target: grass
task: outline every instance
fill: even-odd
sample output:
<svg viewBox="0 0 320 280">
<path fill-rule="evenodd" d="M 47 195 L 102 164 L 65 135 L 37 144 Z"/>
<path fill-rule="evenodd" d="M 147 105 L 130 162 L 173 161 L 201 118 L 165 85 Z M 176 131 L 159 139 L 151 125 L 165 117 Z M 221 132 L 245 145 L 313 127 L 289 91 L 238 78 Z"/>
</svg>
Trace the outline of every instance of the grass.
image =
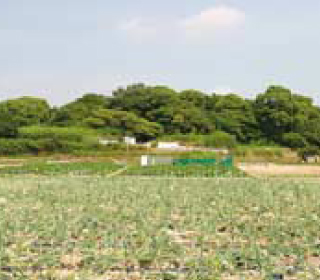
<svg viewBox="0 0 320 280">
<path fill-rule="evenodd" d="M 234 150 L 234 154 L 238 160 L 248 162 L 270 162 L 290 164 L 291 163 L 297 163 L 301 161 L 296 152 L 295 152 L 288 148 L 273 146 L 265 146 L 243 145 L 238 145 Z"/>
<path fill-rule="evenodd" d="M 319 239 L 320 225 L 320 192 L 318 180 L 308 179 L 253 179 L 249 178 L 225 179 L 162 179 L 126 177 L 109 178 L 98 176 L 79 177 L 69 176 L 14 176 L 1 178 L 0 191 L 0 279 L 90 279 L 94 280 L 115 279 L 296 279 L 319 279 L 320 253 Z"/>
<path fill-rule="evenodd" d="M 27 162 L 19 166 L 8 166 L 0 168 L 0 175 L 13 175 L 22 174 L 45 175 L 61 175 L 65 174 L 74 175 L 104 175 L 109 174 L 116 171 L 121 168 L 121 165 L 116 164 L 109 162 L 68 162 L 62 163 L 56 162 L 48 163 L 39 161 L 41 162 Z"/>
</svg>

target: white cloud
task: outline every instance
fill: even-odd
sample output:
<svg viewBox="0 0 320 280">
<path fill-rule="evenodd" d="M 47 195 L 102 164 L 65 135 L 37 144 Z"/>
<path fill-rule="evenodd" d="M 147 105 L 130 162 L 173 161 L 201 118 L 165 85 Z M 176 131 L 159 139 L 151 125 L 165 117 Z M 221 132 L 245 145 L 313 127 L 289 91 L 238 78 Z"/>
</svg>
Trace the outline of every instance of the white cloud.
<svg viewBox="0 0 320 280">
<path fill-rule="evenodd" d="M 183 39 L 196 37 L 197 39 L 201 38 L 206 41 L 219 33 L 223 33 L 228 30 L 242 26 L 245 20 L 245 13 L 242 11 L 232 7 L 224 6 L 215 6 L 204 10 L 197 14 L 191 15 L 185 18 L 158 19 L 152 18 L 142 18 L 138 17 L 122 22 L 118 27 L 124 34 L 132 39 L 140 41 L 144 39 L 154 39 L 162 37 L 171 38 L 183 38 Z"/>
<path fill-rule="evenodd" d="M 153 36 L 158 32 L 158 30 L 159 26 L 145 19 L 139 18 L 132 18 L 134 19 L 127 20 L 121 23 L 118 27 L 119 29 L 127 35 L 133 38 L 139 39 L 148 37 Z"/>
<path fill-rule="evenodd" d="M 181 23 L 184 28 L 185 28 L 186 32 L 204 32 L 213 31 L 211 32 L 227 29 L 229 29 L 240 26 L 244 23 L 245 19 L 245 13 L 242 11 L 231 7 L 223 6 L 217 6 L 204 10 L 198 14 L 185 19 Z"/>
</svg>

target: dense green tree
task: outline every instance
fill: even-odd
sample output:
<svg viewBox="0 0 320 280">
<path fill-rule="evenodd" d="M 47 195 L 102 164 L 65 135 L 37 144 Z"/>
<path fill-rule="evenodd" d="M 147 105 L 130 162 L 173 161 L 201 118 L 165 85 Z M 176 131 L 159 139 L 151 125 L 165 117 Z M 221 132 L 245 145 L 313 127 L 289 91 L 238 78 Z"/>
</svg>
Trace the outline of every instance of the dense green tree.
<svg viewBox="0 0 320 280">
<path fill-rule="evenodd" d="M 19 127 L 24 127 L 49 125 L 54 126 L 77 126 L 90 127 L 108 133 L 119 135 L 134 135 L 141 141 L 152 139 L 160 135 L 205 135 L 213 138 L 222 133 L 227 133 L 241 143 L 273 143 L 305 151 L 320 149 L 320 108 L 316 106 L 311 98 L 292 92 L 288 89 L 280 86 L 270 86 L 264 93 L 260 94 L 252 101 L 235 94 L 221 95 L 205 93 L 197 90 L 191 89 L 178 92 L 166 86 L 149 86 L 142 84 L 134 84 L 113 91 L 112 96 L 89 93 L 63 106 L 50 108 L 49 104 L 43 99 L 31 97 L 23 97 L 0 102 L 0 137 L 19 137 Z"/>
<path fill-rule="evenodd" d="M 19 124 L 19 120 L 15 118 L 15 116 L 10 113 L 7 106 L 5 106 L 2 102 L 0 105 L 0 137 L 6 137 L 10 138 L 12 137 L 16 137 L 18 133 Z"/>
<path fill-rule="evenodd" d="M 55 125 L 69 126 L 72 125 L 82 125 L 83 120 L 91 116 L 94 111 L 108 106 L 108 101 L 109 103 L 108 97 L 99 94 L 89 93 L 74 101 L 61 107 L 56 109 L 52 118 L 51 123 Z"/>
<path fill-rule="evenodd" d="M 163 107 L 172 106 L 179 106 L 179 98 L 177 93 L 173 90 L 166 87 L 160 86 L 152 87 L 148 87 L 142 84 L 128 86 L 126 89 L 121 88 L 113 92 L 113 97 L 110 101 L 110 108 L 118 110 L 134 112 L 138 116 L 148 119 L 149 112 Z"/>
<path fill-rule="evenodd" d="M 301 134 L 293 132 L 289 132 L 291 133 L 287 133 L 283 134 L 282 139 L 282 143 L 284 146 L 296 149 L 299 148 L 303 148 L 307 146 L 307 140 Z"/>
<path fill-rule="evenodd" d="M 20 98 L 8 100 L 2 103 L 1 106 L 6 106 L 8 113 L 15 117 L 17 119 L 19 119 L 19 125 L 30 125 L 39 124 L 47 122 L 50 117 L 50 107 L 46 100 L 40 98 L 32 97 L 22 97 Z"/>
<path fill-rule="evenodd" d="M 79 98 L 74 102 L 79 103 L 86 105 L 91 108 L 103 107 L 107 107 L 109 102 L 109 97 L 108 97 L 104 95 L 93 93 L 88 93 Z"/>
<path fill-rule="evenodd" d="M 122 88 L 117 90 L 113 93 L 114 98 L 110 102 L 111 107 L 118 110 L 134 112 L 138 116 L 152 122 L 156 122 L 162 125 L 165 133 L 194 133 L 198 132 L 205 133 L 211 132 L 214 126 L 206 116 L 204 111 L 199 107 L 204 106 L 205 102 L 204 94 L 193 90 L 185 91 L 180 94 L 173 90 L 167 87 L 161 86 L 148 87 L 142 84 L 138 84 L 136 85 L 129 86 L 125 89 Z"/>
<path fill-rule="evenodd" d="M 5 137 L 13 137 L 17 135 L 17 129 L 22 126 L 35 125 L 46 123 L 50 118 L 50 107 L 48 103 L 44 99 L 32 97 L 20 97 L 22 98 L 13 99 L 5 101 L 0 103 L 0 136 Z"/>
<path fill-rule="evenodd" d="M 270 86 L 266 92 L 257 96 L 254 104 L 254 108 L 259 125 L 264 137 L 275 143 L 286 144 L 287 142 L 288 133 L 295 133 L 300 135 L 301 140 L 305 139 L 307 145 L 311 144 L 316 145 L 320 144 L 320 124 L 320 115 L 319 108 L 313 105 L 312 99 L 297 94 L 293 94 L 290 90 L 279 86 Z"/>
<path fill-rule="evenodd" d="M 149 112 L 149 119 L 162 125 L 166 134 L 175 134 L 180 133 L 184 134 L 193 133 L 211 133 L 214 129 L 214 124 L 204 115 L 202 111 L 195 107 L 179 107 L 168 106 L 164 107 L 160 107 L 159 109 Z"/>
<path fill-rule="evenodd" d="M 162 131 L 162 127 L 156 123 L 150 122 L 142 118 L 137 117 L 134 113 L 115 110 L 101 109 L 93 112 L 92 117 L 88 118 L 84 122 L 91 127 L 96 128 L 110 130 L 110 128 L 114 128 L 121 132 L 123 136 L 135 136 L 140 141 L 144 141 L 148 140 L 153 139 L 159 135 Z"/>
<path fill-rule="evenodd" d="M 235 136 L 238 141 L 244 143 L 248 143 L 258 138 L 259 138 L 259 131 L 258 126 L 253 110 L 251 102 L 237 95 L 233 94 L 229 94 L 224 96 L 214 96 L 215 100 L 214 110 L 211 113 L 212 118 L 215 122 L 217 128 Z"/>
<path fill-rule="evenodd" d="M 206 109 L 209 102 L 209 96 L 204 93 L 203 92 L 191 89 L 192 90 L 185 90 L 180 92 L 180 99 L 188 103 L 192 106 L 199 108 Z"/>
</svg>

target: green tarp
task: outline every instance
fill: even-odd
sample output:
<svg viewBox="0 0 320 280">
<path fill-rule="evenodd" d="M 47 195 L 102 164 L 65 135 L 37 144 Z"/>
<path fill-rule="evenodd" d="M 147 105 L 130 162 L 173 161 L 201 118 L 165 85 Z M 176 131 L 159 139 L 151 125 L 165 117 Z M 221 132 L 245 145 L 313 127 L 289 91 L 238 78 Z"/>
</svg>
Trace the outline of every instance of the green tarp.
<svg viewBox="0 0 320 280">
<path fill-rule="evenodd" d="M 174 165 L 184 165 L 182 166 L 189 165 L 199 164 L 202 165 L 214 165 L 218 164 L 223 166 L 226 167 L 230 167 L 230 169 L 233 165 L 233 157 L 231 156 L 229 156 L 219 161 L 215 159 L 175 159 L 173 162 Z"/>
</svg>

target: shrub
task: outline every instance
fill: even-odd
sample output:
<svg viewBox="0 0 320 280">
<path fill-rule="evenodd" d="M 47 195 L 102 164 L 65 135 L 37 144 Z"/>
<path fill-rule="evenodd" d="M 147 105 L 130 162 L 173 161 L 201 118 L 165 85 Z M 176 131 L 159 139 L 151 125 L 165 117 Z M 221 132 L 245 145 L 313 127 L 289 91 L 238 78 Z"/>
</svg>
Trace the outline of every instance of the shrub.
<svg viewBox="0 0 320 280">
<path fill-rule="evenodd" d="M 161 137 L 159 141 L 177 141 L 185 145 L 202 146 L 203 144 L 203 137 L 207 136 L 206 135 L 196 134 L 175 134 L 173 135 L 166 135 L 162 137 Z"/>
<path fill-rule="evenodd" d="M 266 147 L 262 147 L 260 148 L 252 149 L 252 151 L 251 151 L 253 156 L 261 157 L 266 158 L 270 158 L 279 157 L 283 156 L 283 152 L 281 148 L 277 148 L 269 147 L 271 148 Z"/>
<path fill-rule="evenodd" d="M 305 138 L 301 135 L 297 133 L 287 133 L 283 135 L 282 140 L 283 145 L 284 145 L 290 148 L 303 148 L 307 146 L 307 142 Z"/>
<path fill-rule="evenodd" d="M 45 152 L 48 153 L 58 152 L 65 153 L 70 153 L 76 150 L 96 150 L 101 149 L 100 145 L 96 143 L 92 142 L 80 142 L 61 140 L 52 138 L 54 139 L 41 139 L 37 140 L 27 139 L 0 139 L 0 155 L 9 155 L 32 154 L 37 154 Z"/>
<path fill-rule="evenodd" d="M 21 127 L 19 130 L 19 136 L 22 138 L 37 140 L 40 139 L 52 139 L 70 141 L 75 141 L 77 142 L 86 140 L 88 138 L 97 136 L 97 132 L 91 129 L 78 127 L 61 127 L 39 126 L 29 126 L 27 127 Z"/>
<path fill-rule="evenodd" d="M 0 139 L 0 154 L 3 155 L 14 155 L 32 153 L 37 153 L 38 148 L 36 142 L 24 139 Z"/>
<path fill-rule="evenodd" d="M 209 135 L 207 135 L 203 137 L 203 142 L 204 146 L 208 147 L 219 148 L 232 148 L 236 147 L 236 143 L 237 144 L 235 136 L 232 135 L 222 131 L 217 131 Z"/>
<path fill-rule="evenodd" d="M 305 161 L 307 161 L 308 157 L 311 157 L 320 155 L 320 151 L 319 147 L 313 146 L 309 146 L 302 148 L 298 150 L 298 156 Z"/>
<path fill-rule="evenodd" d="M 232 135 L 222 131 L 217 131 L 213 133 L 208 135 L 200 134 L 189 134 L 181 135 L 183 134 L 171 135 L 165 136 L 161 138 L 161 140 L 168 141 L 178 141 L 182 144 L 187 145 L 217 148 L 234 148 L 237 144 L 235 136 Z"/>
</svg>

